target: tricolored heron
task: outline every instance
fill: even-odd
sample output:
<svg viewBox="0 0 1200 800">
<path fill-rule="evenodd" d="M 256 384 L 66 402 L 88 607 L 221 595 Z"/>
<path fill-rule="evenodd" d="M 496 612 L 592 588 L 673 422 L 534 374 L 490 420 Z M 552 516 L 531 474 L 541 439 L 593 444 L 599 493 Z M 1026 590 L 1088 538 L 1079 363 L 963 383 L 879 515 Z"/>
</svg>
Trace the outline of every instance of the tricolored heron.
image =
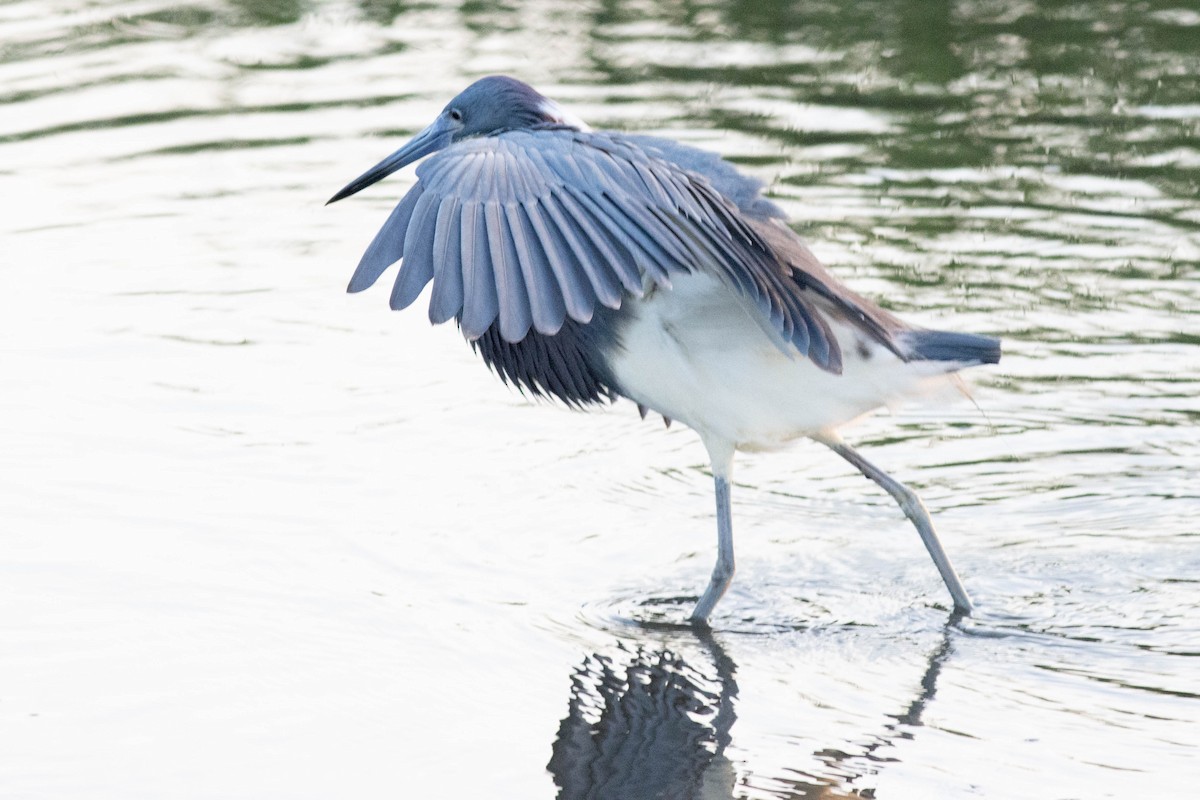
<svg viewBox="0 0 1200 800">
<path fill-rule="evenodd" d="M 730 479 L 735 450 L 774 449 L 803 436 L 824 443 L 891 494 L 916 527 L 960 612 L 971 613 L 971 601 L 937 537 L 918 495 L 858 454 L 835 432 L 839 426 L 891 401 L 911 395 L 965 367 L 999 361 L 1000 343 L 986 336 L 916 329 L 839 283 L 786 224 L 783 210 L 761 196 L 762 185 L 715 155 L 662 138 L 591 129 L 530 86 L 511 77 L 495 76 L 480 79 L 452 100 L 427 129 L 331 197 L 330 203 L 351 195 L 424 156 L 434 154 L 416 169 L 418 178 L 367 248 L 348 286 L 351 293 L 368 288 L 395 261 L 402 261 L 391 296 L 392 309 L 404 309 L 433 281 L 428 315 L 434 324 L 454 319 L 469 342 L 504 381 L 580 408 L 622 396 L 698 432 L 711 458 L 717 504 L 718 558 L 711 579 L 690 618 L 704 624 L 734 576 Z"/>
</svg>

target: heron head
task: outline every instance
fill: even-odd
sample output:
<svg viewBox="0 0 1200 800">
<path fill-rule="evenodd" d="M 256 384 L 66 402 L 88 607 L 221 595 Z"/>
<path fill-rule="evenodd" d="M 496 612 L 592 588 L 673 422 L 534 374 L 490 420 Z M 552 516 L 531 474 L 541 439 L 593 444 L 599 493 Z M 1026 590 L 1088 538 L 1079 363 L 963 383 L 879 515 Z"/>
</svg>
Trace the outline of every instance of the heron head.
<svg viewBox="0 0 1200 800">
<path fill-rule="evenodd" d="M 331 203 L 351 195 L 424 156 L 467 138 L 492 134 L 505 130 L 526 129 L 540 125 L 557 124 L 586 130 L 586 125 L 524 82 L 505 76 L 489 76 L 476 81 L 449 102 L 434 121 L 405 145 L 347 185 L 330 199 Z"/>
<path fill-rule="evenodd" d="M 489 76 L 475 82 L 447 104 L 439 119 L 445 118 L 454 129 L 453 141 L 474 136 L 485 135 L 505 130 L 522 129 L 547 124 L 558 124 L 583 129 L 587 128 L 584 124 L 526 83 L 507 76 Z"/>
</svg>

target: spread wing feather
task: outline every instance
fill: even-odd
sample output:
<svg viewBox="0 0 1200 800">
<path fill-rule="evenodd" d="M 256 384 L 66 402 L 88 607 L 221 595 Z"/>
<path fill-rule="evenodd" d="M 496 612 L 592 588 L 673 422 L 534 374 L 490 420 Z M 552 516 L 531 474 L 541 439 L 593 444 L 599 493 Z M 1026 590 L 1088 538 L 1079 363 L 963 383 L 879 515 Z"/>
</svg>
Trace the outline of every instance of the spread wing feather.
<svg viewBox="0 0 1200 800">
<path fill-rule="evenodd" d="M 597 298 L 581 266 L 577 264 L 572 253 L 565 248 L 562 238 L 552 233 L 554 223 L 549 217 L 544 203 L 536 201 L 523 207 L 562 294 L 567 312 L 571 319 L 586 323 L 591 321 Z"/>
<path fill-rule="evenodd" d="M 539 241 L 525 209 L 517 203 L 504 206 L 515 255 L 520 266 L 529 298 L 533 325 L 536 330 L 547 335 L 552 335 L 560 330 L 566 315 L 564 293 L 560 288 L 551 269 L 549 261 Z"/>
<path fill-rule="evenodd" d="M 433 252 L 437 228 L 436 220 L 440 204 L 437 196 L 431 193 L 422 193 L 416 204 L 404 238 L 402 256 L 405 266 L 400 272 L 393 288 L 390 303 L 393 309 L 404 309 L 417 298 L 424 287 L 434 276 Z"/>
<path fill-rule="evenodd" d="M 524 339 L 532 324 L 532 313 L 530 307 L 529 294 L 522 276 L 517 254 L 512 239 L 512 235 L 502 204 L 489 203 L 484 206 L 487 232 L 487 243 L 490 250 L 499 306 L 499 318 L 501 334 L 507 341 L 514 342 Z"/>
<path fill-rule="evenodd" d="M 461 267 L 463 274 L 464 298 L 461 321 L 462 329 L 469 339 L 478 338 L 495 320 L 499 310 L 496 283 L 493 276 L 490 251 L 488 244 L 484 203 L 472 201 L 464 204 L 463 222 L 460 229 L 461 237 Z"/>
<path fill-rule="evenodd" d="M 429 316 L 432 323 L 438 324 L 452 319 L 461 311 L 464 297 L 461 246 L 461 229 L 462 223 L 461 204 L 457 198 L 447 198 L 439 208 L 434 243 L 434 284 L 430 299 Z"/>
<path fill-rule="evenodd" d="M 569 253 L 573 267 L 585 275 L 598 301 L 609 308 L 619 308 L 621 299 L 620 285 L 604 260 L 604 256 L 580 225 L 579 220 L 573 219 L 556 193 L 545 197 L 543 205 L 551 222 L 550 235 L 561 239 Z"/>
<path fill-rule="evenodd" d="M 378 232 L 364 253 L 352 277 L 348 287 L 348 292 L 358 292 L 370 287 L 390 265 L 402 257 L 405 237 L 414 209 L 423 193 L 418 187 L 414 187 L 401 201 Z"/>
<path fill-rule="evenodd" d="M 681 145 L 672 148 L 658 140 L 553 127 L 509 131 L 456 143 L 428 158 L 417 169 L 418 181 L 388 219 L 364 255 L 350 283 L 350 292 L 368 288 L 396 259 L 404 260 L 391 297 L 394 309 L 409 306 L 432 279 L 430 319 L 437 323 L 457 316 L 465 335 L 473 342 L 495 325 L 503 342 L 519 343 L 532 331 L 551 337 L 568 321 L 587 324 L 598 305 L 618 310 L 627 295 L 640 296 L 652 285 L 669 291 L 673 275 L 699 270 L 714 273 L 748 300 L 796 350 L 827 370 L 841 370 L 840 350 L 819 305 L 809 301 L 810 292 L 826 289 L 817 275 L 794 275 L 798 267 L 779 257 L 761 232 L 774 206 L 754 204 L 753 181 L 735 182 L 733 169 L 712 155 L 703 158 L 725 165 L 709 178 L 688 168 L 709 163 Z M 720 193 L 727 186 L 747 196 L 729 200 Z"/>
</svg>

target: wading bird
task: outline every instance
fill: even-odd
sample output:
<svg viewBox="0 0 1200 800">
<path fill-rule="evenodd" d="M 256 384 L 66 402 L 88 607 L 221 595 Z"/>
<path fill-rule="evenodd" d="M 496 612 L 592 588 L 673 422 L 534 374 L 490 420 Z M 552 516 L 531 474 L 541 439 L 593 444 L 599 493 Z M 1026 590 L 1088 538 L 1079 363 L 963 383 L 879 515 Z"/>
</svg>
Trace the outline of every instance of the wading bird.
<svg viewBox="0 0 1200 800">
<path fill-rule="evenodd" d="M 392 263 L 402 261 L 390 299 L 393 310 L 408 307 L 432 280 L 428 314 L 434 325 L 454 319 L 473 348 L 504 381 L 578 408 L 622 397 L 697 431 L 710 456 L 717 504 L 718 557 L 710 582 L 690 617 L 704 624 L 734 576 L 730 479 L 735 450 L 770 450 L 804 436 L 825 444 L 892 495 L 916 527 L 960 612 L 971 613 L 971 601 L 937 537 L 918 495 L 857 454 L 835 431 L 839 426 L 968 366 L 999 361 L 1000 343 L 986 336 L 916 329 L 842 285 L 785 223 L 783 210 L 761 196 L 762 185 L 713 154 L 660 138 L 591 129 L 532 87 L 508 76 L 481 78 L 453 99 L 426 129 L 329 199 L 337 202 L 430 153 L 416 171 L 418 177 L 365 252 L 349 284 L 350 293 L 369 288 Z"/>
</svg>

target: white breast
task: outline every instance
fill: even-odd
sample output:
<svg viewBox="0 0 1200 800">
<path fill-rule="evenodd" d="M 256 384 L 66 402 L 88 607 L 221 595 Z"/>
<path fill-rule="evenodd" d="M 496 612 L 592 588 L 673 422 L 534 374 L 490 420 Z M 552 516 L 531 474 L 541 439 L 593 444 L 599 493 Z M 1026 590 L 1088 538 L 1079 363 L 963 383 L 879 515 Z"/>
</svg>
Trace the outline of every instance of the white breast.
<svg viewBox="0 0 1200 800">
<path fill-rule="evenodd" d="M 933 362 L 906 363 L 846 325 L 829 320 L 843 353 L 843 372 L 839 375 L 824 371 L 800 355 L 783 353 L 739 297 L 713 276 L 694 274 L 673 278 L 673 290 L 652 292 L 644 300 L 627 300 L 628 323 L 621 329 L 621 345 L 609 357 L 609 366 L 622 389 L 635 401 L 697 430 L 704 437 L 719 437 L 743 450 L 776 448 L 795 438 L 823 433 L 892 401 L 920 392 L 931 376 L 940 376 L 950 365 Z"/>
</svg>

